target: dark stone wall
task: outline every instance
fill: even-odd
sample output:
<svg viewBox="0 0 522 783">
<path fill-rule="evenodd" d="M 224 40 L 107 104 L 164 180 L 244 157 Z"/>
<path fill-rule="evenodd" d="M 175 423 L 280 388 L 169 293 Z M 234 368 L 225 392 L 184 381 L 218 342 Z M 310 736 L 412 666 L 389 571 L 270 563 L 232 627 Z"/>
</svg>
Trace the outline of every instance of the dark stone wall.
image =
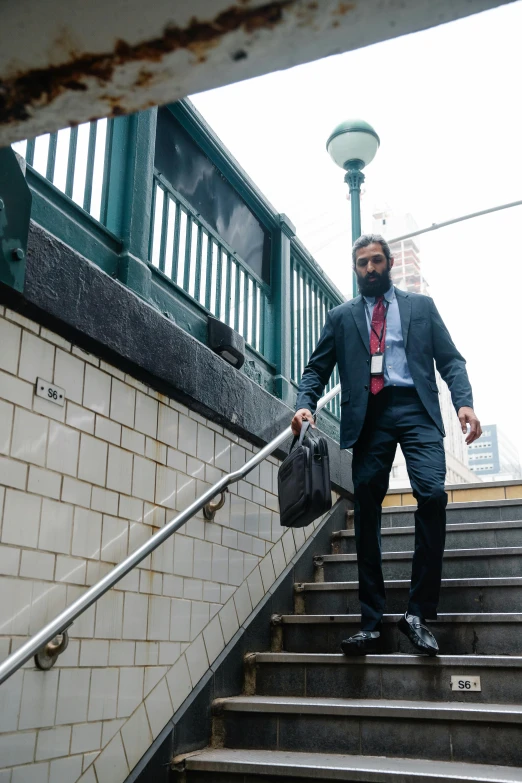
<svg viewBox="0 0 522 783">
<path fill-rule="evenodd" d="M 292 410 L 242 373 L 236 370 L 123 284 L 113 278 L 33 222 L 30 229 L 24 294 L 20 295 L 5 286 L 0 286 L 0 301 L 51 329 L 82 348 L 103 358 L 110 363 L 258 446 L 263 446 L 290 424 Z M 329 437 L 332 487 L 345 496 L 351 496 L 351 456 Z M 276 453 L 282 458 L 285 451 Z"/>
</svg>

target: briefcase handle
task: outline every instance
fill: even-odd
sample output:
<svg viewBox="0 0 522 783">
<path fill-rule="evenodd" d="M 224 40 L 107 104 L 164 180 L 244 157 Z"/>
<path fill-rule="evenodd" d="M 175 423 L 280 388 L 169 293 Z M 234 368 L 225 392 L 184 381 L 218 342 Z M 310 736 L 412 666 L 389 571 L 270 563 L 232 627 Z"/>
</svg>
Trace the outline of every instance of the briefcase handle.
<svg viewBox="0 0 522 783">
<path fill-rule="evenodd" d="M 301 447 L 306 433 L 310 426 L 310 422 L 308 420 L 304 420 L 301 426 L 300 435 L 294 437 L 292 444 L 289 451 L 289 455 L 292 450 L 297 442 L 298 440 Z"/>
</svg>

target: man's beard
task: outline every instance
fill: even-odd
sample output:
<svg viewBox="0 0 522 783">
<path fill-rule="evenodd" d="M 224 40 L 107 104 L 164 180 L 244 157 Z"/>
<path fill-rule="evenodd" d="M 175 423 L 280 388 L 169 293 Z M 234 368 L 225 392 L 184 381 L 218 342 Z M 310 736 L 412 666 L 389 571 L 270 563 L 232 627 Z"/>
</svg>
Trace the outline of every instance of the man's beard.
<svg viewBox="0 0 522 783">
<path fill-rule="evenodd" d="M 359 291 L 363 296 L 374 297 L 384 295 L 389 289 L 392 284 L 390 273 L 390 267 L 389 267 L 381 273 L 372 273 L 373 280 L 369 280 L 367 275 L 363 277 L 357 274 L 357 280 Z"/>
</svg>

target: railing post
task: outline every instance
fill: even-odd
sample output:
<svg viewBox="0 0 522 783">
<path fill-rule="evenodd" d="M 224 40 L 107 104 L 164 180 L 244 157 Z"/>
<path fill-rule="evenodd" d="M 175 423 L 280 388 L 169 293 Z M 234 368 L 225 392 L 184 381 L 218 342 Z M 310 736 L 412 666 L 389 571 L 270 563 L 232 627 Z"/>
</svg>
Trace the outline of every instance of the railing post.
<svg viewBox="0 0 522 783">
<path fill-rule="evenodd" d="M 144 299 L 150 299 L 151 289 L 151 272 L 147 264 L 149 253 L 149 244 L 153 198 L 153 180 L 157 108 L 114 120 L 111 157 L 111 172 L 108 199 L 107 226 L 123 239 L 124 247 L 118 267 L 118 278 Z"/>
<path fill-rule="evenodd" d="M 276 233 L 274 251 L 274 260 L 272 282 L 274 306 L 274 327 L 273 334 L 274 346 L 273 353 L 277 370 L 275 378 L 275 390 L 278 397 L 293 408 L 295 401 L 295 391 L 291 383 L 291 366 L 294 336 L 291 330 L 291 309 L 292 305 L 291 288 L 291 240 L 295 235 L 295 227 L 286 215 L 279 214 L 279 229 Z"/>
</svg>

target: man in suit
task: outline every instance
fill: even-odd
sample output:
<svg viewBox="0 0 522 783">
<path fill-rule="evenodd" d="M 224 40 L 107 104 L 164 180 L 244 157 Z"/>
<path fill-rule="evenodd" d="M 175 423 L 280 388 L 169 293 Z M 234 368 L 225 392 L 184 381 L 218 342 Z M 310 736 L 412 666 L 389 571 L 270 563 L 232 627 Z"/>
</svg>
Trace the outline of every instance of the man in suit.
<svg viewBox="0 0 522 783">
<path fill-rule="evenodd" d="M 347 656 L 379 652 L 381 625 L 386 601 L 381 559 L 381 507 L 389 485 L 389 476 L 398 443 L 404 454 L 413 493 L 418 505 L 415 515 L 415 547 L 408 607 L 398 626 L 420 652 L 430 655 L 438 654 L 438 644 L 425 622 L 437 617 L 445 536 L 446 510 L 444 432 L 433 363 L 450 388 L 452 400 L 468 444 L 481 436 L 480 423 L 473 410 L 472 392 L 463 357 L 457 350 L 431 298 L 401 291 L 392 285 L 390 275 L 393 262 L 388 244 L 381 235 L 363 235 L 353 244 L 352 259 L 360 293 L 356 298 L 330 310 L 319 341 L 303 373 L 297 396 L 297 411 L 292 421 L 292 431 L 298 435 L 303 419 L 312 422 L 316 405 L 337 363 L 342 387 L 341 400 L 340 446 L 344 449 L 353 447 L 354 521 L 359 577 L 359 597 L 361 604 L 361 631 L 343 642 L 342 649 Z"/>
</svg>

